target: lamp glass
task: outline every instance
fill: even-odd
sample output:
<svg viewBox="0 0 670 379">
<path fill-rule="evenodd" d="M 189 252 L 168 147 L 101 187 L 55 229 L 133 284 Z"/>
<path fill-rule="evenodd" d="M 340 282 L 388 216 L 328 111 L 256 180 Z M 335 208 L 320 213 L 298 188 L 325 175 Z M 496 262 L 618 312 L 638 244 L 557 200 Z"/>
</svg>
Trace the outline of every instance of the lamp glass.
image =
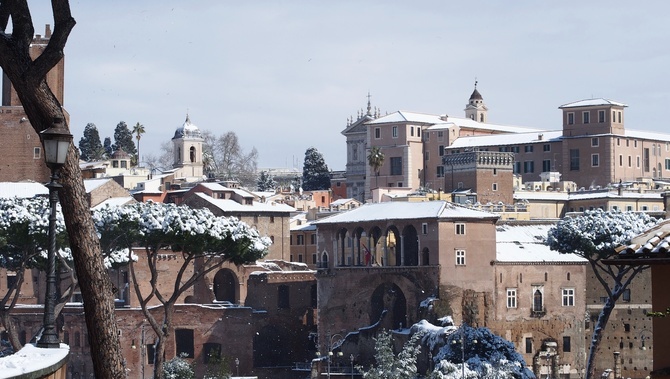
<svg viewBox="0 0 670 379">
<path fill-rule="evenodd" d="M 64 164 L 66 159 L 70 143 L 70 140 L 56 139 L 46 139 L 45 137 L 44 141 L 45 157 L 46 162 L 52 164 Z"/>
</svg>

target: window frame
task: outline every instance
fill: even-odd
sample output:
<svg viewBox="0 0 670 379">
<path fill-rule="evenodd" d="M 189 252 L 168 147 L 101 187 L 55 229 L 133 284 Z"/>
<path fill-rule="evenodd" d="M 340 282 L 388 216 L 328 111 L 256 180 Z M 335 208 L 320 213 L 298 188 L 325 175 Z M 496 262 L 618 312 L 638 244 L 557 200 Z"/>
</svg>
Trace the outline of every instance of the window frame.
<svg viewBox="0 0 670 379">
<path fill-rule="evenodd" d="M 458 266 L 466 266 L 466 253 L 465 249 L 456 249 L 455 252 L 455 265 Z"/>
<path fill-rule="evenodd" d="M 562 288 L 562 303 L 561 303 L 563 307 L 574 307 L 575 305 L 575 295 L 576 295 L 574 287 L 564 287 L 566 288 Z"/>
<path fill-rule="evenodd" d="M 515 287 L 510 287 L 506 289 L 506 303 L 507 309 L 516 309 L 518 306 L 518 289 Z"/>
</svg>

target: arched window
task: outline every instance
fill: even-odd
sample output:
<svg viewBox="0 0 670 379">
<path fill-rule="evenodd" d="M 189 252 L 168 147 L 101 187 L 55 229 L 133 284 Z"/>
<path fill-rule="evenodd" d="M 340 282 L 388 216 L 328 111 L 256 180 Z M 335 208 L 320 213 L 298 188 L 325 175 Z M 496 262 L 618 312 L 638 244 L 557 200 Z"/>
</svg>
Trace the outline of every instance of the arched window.
<svg viewBox="0 0 670 379">
<path fill-rule="evenodd" d="M 195 163 L 196 161 L 196 151 L 195 147 L 191 147 L 190 150 L 190 161 L 191 163 Z"/>
<path fill-rule="evenodd" d="M 536 289 L 533 296 L 533 311 L 536 312 L 542 312 L 543 308 L 543 295 L 540 289 Z"/>
</svg>

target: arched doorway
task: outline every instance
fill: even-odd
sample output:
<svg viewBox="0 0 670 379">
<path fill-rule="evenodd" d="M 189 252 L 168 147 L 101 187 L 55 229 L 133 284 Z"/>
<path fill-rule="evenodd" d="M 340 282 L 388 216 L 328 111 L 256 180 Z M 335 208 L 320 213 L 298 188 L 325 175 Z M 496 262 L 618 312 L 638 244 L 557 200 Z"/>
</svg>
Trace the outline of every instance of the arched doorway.
<svg viewBox="0 0 670 379">
<path fill-rule="evenodd" d="M 381 324 L 384 328 L 391 329 L 395 329 L 399 327 L 407 327 L 408 318 L 407 313 L 407 301 L 401 289 L 395 283 L 386 282 L 377 287 L 373 293 L 371 299 L 370 324 L 378 322 L 383 312 L 386 310 L 387 314 Z"/>
<path fill-rule="evenodd" d="M 238 302 L 237 294 L 238 286 L 238 282 L 237 277 L 233 271 L 229 269 L 221 269 L 216 274 L 214 278 L 214 284 L 213 289 L 216 301 L 228 301 L 234 304 Z"/>
<path fill-rule="evenodd" d="M 407 225 L 403 230 L 403 251 L 404 259 L 403 266 L 418 266 L 419 262 L 419 254 L 418 237 L 416 229 L 411 225 Z"/>
<path fill-rule="evenodd" d="M 400 238 L 400 234 L 398 230 L 395 226 L 392 226 L 387 229 L 386 236 L 386 254 L 384 264 L 386 266 L 398 266 L 402 265 L 401 254 Z"/>
</svg>

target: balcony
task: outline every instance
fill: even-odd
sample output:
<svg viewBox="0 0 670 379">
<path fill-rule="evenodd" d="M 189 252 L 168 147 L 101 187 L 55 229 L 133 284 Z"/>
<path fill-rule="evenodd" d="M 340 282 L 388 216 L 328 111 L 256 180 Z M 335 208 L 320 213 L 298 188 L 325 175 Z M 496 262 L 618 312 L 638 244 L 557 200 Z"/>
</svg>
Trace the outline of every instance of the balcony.
<svg viewBox="0 0 670 379">
<path fill-rule="evenodd" d="M 531 309 L 531 311 L 530 316 L 536 318 L 541 318 L 545 316 L 547 312 L 546 313 L 546 308 L 535 310 L 537 309 Z"/>
</svg>

